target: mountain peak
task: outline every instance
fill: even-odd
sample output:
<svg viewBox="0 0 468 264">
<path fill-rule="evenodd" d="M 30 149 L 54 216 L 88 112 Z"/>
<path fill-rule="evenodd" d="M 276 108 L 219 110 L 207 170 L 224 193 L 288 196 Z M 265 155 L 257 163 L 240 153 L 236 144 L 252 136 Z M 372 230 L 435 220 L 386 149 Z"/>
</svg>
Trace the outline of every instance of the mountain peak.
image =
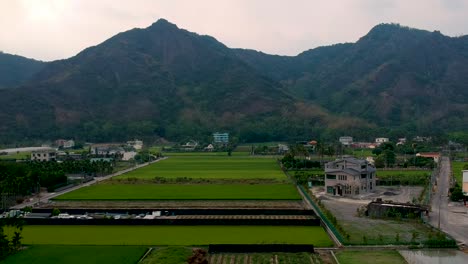
<svg viewBox="0 0 468 264">
<path fill-rule="evenodd" d="M 167 20 L 163 18 L 160 18 L 149 27 L 147 28 L 153 28 L 168 27 L 178 29 L 177 25 L 172 23 Z"/>
</svg>

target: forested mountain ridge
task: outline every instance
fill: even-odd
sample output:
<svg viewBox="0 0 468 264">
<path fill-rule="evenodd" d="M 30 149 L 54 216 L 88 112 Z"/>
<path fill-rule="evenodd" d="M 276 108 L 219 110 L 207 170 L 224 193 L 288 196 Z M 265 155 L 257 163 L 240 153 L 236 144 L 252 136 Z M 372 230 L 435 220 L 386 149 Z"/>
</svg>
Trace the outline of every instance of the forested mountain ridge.
<svg viewBox="0 0 468 264">
<path fill-rule="evenodd" d="M 39 71 L 44 67 L 45 63 L 43 62 L 15 55 L 4 53 L 0 51 L 0 89 L 5 88 L 13 88 L 17 86 L 30 79 L 33 75 Z"/>
<path fill-rule="evenodd" d="M 394 24 L 383 24 L 375 27 L 365 36 L 354 43 L 341 44 L 309 50 L 294 57 L 273 56 L 252 51 L 237 50 L 239 57 L 264 74 L 282 83 L 284 89 L 299 97 L 320 105 L 335 113 L 355 116 L 373 121 L 380 126 L 391 127 L 400 127 L 401 130 L 426 131 L 466 130 L 468 123 L 468 36 L 452 38 L 445 36 L 438 32 L 431 32 L 404 27 Z M 264 65 L 265 60 L 270 64 Z"/>
<path fill-rule="evenodd" d="M 310 132 L 313 127 L 330 127 L 338 129 L 347 129 L 367 127 L 367 123 L 356 118 L 349 120 L 331 115 L 326 110 L 297 99 L 282 90 L 279 83 L 261 74 L 238 58 L 234 52 L 212 37 L 200 35 L 183 30 L 165 20 L 159 20 L 148 28 L 136 29 L 121 33 L 96 46 L 88 48 L 72 58 L 49 63 L 25 85 L 18 89 L 0 92 L 0 134 L 3 139 L 18 139 L 70 137 L 96 141 L 122 140 L 134 137 L 162 137 L 172 139 L 207 136 L 215 130 L 230 131 L 246 140 L 277 139 Z"/>
<path fill-rule="evenodd" d="M 303 52 L 297 56 L 276 56 L 250 50 L 231 49 L 209 36 L 203 36 L 181 29 L 165 20 L 159 20 L 148 28 L 130 30 L 119 34 L 94 47 L 87 48 L 72 58 L 51 62 L 19 88 L 0 91 L 0 137 L 2 141 L 72 137 L 83 140 L 98 141 L 124 140 L 132 137 L 149 138 L 163 137 L 172 140 L 207 137 L 214 131 L 229 131 L 244 141 L 288 140 L 306 138 L 335 137 L 344 133 L 365 138 L 383 134 L 394 136 L 422 133 L 443 133 L 466 129 L 468 125 L 467 115 L 468 53 L 467 37 L 451 38 L 437 33 L 384 24 L 377 26 L 357 42 L 318 48 Z"/>
</svg>

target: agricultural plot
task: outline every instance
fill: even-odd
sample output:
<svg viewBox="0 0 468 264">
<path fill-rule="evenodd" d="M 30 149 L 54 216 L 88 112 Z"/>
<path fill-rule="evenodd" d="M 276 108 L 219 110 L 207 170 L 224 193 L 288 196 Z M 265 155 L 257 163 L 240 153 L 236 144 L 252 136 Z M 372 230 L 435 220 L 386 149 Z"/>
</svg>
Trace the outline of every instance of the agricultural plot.
<svg viewBox="0 0 468 264">
<path fill-rule="evenodd" d="M 192 249 L 187 247 L 160 247 L 162 248 L 157 248 L 151 251 L 151 253 L 146 256 L 141 263 L 144 264 L 158 264 L 162 263 L 167 264 L 186 264 L 188 259 L 192 254 Z"/>
<path fill-rule="evenodd" d="M 452 163 L 451 161 L 453 175 L 457 182 L 461 185 L 463 179 L 462 178 L 462 171 L 464 167 L 464 166 L 468 164 L 468 162 L 457 161 L 453 161 Z"/>
<path fill-rule="evenodd" d="M 43 244 L 82 245 L 166 245 L 189 246 L 200 246 L 219 243 L 220 244 L 263 244 L 267 243 L 274 244 L 312 244 L 317 247 L 329 247 L 334 245 L 322 227 L 316 226 L 157 226 L 153 226 L 25 226 L 23 232 L 23 243 L 29 245 Z"/>
<path fill-rule="evenodd" d="M 168 178 L 194 178 L 217 179 L 266 179 L 285 180 L 286 177 L 274 159 L 270 158 L 235 157 L 223 156 L 199 156 L 199 152 L 197 156 L 172 156 L 167 159 L 117 177 L 117 179 L 131 178 L 144 179 L 153 179 L 157 177 Z"/>
<path fill-rule="evenodd" d="M 377 170 L 376 176 L 379 180 L 379 185 L 426 185 L 429 179 L 432 172 L 428 170 Z"/>
<path fill-rule="evenodd" d="M 240 254 L 214 254 L 209 256 L 209 264 L 222 264 L 226 263 L 235 264 L 269 264 L 273 263 L 284 264 L 321 264 L 322 262 L 318 255 L 304 252 L 305 253 L 262 253 Z"/>
<path fill-rule="evenodd" d="M 197 184 L 99 184 L 81 188 L 75 191 L 58 196 L 53 200 L 77 200 L 81 201 L 88 200 L 187 200 L 300 200 L 301 198 L 296 189 L 292 184 Z"/>
<path fill-rule="evenodd" d="M 28 247 L 20 252 L 9 257 L 0 263 L 5 264 L 55 264 L 64 263 L 71 264 L 94 263 L 98 264 L 107 263 L 119 264 L 136 263 L 145 253 L 148 247 L 134 246 L 86 246 L 52 245 L 34 245 Z"/>
<path fill-rule="evenodd" d="M 389 263 L 396 264 L 402 264 L 406 263 L 405 259 L 400 255 L 398 251 L 394 250 L 381 250 L 359 251 L 349 251 L 341 251 L 336 254 L 337 260 L 342 264 L 385 264 Z"/>
</svg>

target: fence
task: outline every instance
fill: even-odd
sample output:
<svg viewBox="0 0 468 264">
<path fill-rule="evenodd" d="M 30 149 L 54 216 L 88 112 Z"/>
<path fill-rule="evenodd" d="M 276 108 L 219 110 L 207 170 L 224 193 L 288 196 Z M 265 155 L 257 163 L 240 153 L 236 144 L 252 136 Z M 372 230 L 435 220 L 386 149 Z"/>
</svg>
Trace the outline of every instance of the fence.
<svg viewBox="0 0 468 264">
<path fill-rule="evenodd" d="M 300 189 L 304 196 L 313 207 L 322 221 L 328 229 L 330 231 L 331 231 L 338 241 L 342 244 L 345 241 L 340 233 L 328 219 L 323 213 L 320 208 L 313 200 L 303 186 L 298 185 L 299 189 Z"/>
</svg>

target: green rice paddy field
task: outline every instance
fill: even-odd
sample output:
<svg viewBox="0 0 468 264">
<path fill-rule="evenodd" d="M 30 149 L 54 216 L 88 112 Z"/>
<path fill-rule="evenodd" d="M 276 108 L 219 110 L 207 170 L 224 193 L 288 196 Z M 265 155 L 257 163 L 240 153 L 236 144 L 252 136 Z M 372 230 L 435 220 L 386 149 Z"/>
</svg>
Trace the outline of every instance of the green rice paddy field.
<svg viewBox="0 0 468 264">
<path fill-rule="evenodd" d="M 204 178 L 208 179 L 212 178 L 223 179 L 270 179 L 285 180 L 286 177 L 280 168 L 275 159 L 271 158 L 262 158 L 223 156 L 184 156 L 170 156 L 169 158 L 131 172 L 118 176 L 117 179 L 128 178 L 152 179 L 156 177 L 173 178 L 185 177 L 190 178 Z"/>
<path fill-rule="evenodd" d="M 23 232 L 23 243 L 29 245 L 59 244 L 64 245 L 161 245 L 198 246 L 220 243 L 235 244 L 258 244 L 262 243 L 297 244 L 312 244 L 317 247 L 329 247 L 334 245 L 322 227 L 318 226 L 155 226 L 51 226 L 32 226 L 25 226 Z"/>
<path fill-rule="evenodd" d="M 296 189 L 292 184 L 197 184 L 99 184 L 81 188 L 75 191 L 58 196 L 53 200 L 300 200 L 301 198 Z"/>
<path fill-rule="evenodd" d="M 450 164 L 452 165 L 452 170 L 454 177 L 459 184 L 463 183 L 462 182 L 462 171 L 465 165 L 468 164 L 468 162 L 456 161 L 454 161 Z"/>
<path fill-rule="evenodd" d="M 57 264 L 61 263 L 74 264 L 83 264 L 81 263 L 98 264 L 107 263 L 120 264 L 137 263 L 140 258 L 144 255 L 147 249 L 146 247 L 136 246 L 80 246 L 58 245 L 33 245 L 22 251 L 9 257 L 6 259 L 0 262 L 2 264 L 24 263 L 31 264 Z"/>
</svg>

